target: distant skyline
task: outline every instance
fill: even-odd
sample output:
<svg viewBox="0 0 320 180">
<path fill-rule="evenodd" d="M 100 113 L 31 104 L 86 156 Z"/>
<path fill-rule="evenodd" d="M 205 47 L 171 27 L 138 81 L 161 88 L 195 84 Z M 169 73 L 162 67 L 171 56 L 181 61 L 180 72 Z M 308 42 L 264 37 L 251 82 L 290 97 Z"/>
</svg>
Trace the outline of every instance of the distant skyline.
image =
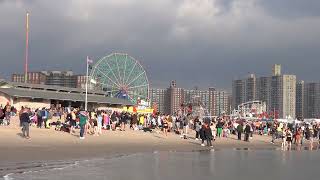
<svg viewBox="0 0 320 180">
<path fill-rule="evenodd" d="M 177 86 L 190 89 L 197 85 L 201 90 L 210 87 L 230 90 L 233 79 L 245 77 L 248 73 L 254 73 L 258 76 L 267 76 L 271 75 L 272 64 L 282 64 L 282 74 L 295 74 L 299 80 L 312 81 L 320 81 L 319 69 L 320 65 L 320 0 L 177 0 L 60 0 L 0 0 L 0 78 L 9 78 L 12 73 L 20 73 L 24 72 L 25 36 L 25 15 L 28 9 L 30 13 L 30 26 L 29 67 L 30 71 L 53 70 L 72 70 L 77 73 L 84 74 L 86 56 L 90 56 L 95 61 L 113 52 L 124 52 L 141 61 L 147 72 L 153 88 L 167 88 L 171 80 L 177 80 Z"/>
</svg>

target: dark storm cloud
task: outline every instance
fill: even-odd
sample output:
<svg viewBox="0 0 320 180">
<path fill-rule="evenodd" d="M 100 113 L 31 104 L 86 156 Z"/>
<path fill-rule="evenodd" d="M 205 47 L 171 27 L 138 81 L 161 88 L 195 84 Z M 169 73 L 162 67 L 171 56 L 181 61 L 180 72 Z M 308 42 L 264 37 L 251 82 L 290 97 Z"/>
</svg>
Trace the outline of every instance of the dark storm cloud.
<svg viewBox="0 0 320 180">
<path fill-rule="evenodd" d="M 27 0 L 8 1 L 0 0 L 0 76 L 7 76 L 14 72 L 22 72 L 23 68 L 25 35 L 24 30 L 24 16 L 27 9 L 31 11 L 30 22 L 30 66 L 31 70 L 56 69 L 71 69 L 78 73 L 84 73 L 84 59 L 88 55 L 96 60 L 112 52 L 125 52 L 140 60 L 146 68 L 153 86 L 166 88 L 171 79 L 176 79 L 179 86 L 192 87 L 196 85 L 200 87 L 216 86 L 223 88 L 230 88 L 232 79 L 246 74 L 250 72 L 255 72 L 260 75 L 269 75 L 273 63 L 282 63 L 285 72 L 298 74 L 300 79 L 317 80 L 317 71 L 308 71 L 320 66 L 320 58 L 318 37 L 320 30 L 319 3 L 315 1 L 284 0 L 280 1 L 270 0 L 160 0 L 156 1 L 144 0 L 98 0 L 94 1 L 88 0 Z"/>
</svg>

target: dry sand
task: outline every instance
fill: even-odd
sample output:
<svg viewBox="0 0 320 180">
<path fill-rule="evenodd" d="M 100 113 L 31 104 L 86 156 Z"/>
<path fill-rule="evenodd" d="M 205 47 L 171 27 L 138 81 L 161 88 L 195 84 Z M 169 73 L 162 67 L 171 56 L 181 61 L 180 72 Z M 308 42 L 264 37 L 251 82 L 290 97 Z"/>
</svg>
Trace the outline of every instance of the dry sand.
<svg viewBox="0 0 320 180">
<path fill-rule="evenodd" d="M 55 160 L 66 159 L 72 159 L 96 157 L 107 156 L 111 154 L 128 154 L 140 152 L 165 151 L 183 151 L 204 150 L 209 148 L 200 146 L 200 141 L 196 141 L 192 138 L 185 140 L 170 132 L 167 137 L 161 132 L 155 132 L 151 133 L 147 132 L 128 130 L 124 132 L 104 130 L 102 135 L 98 136 L 87 135 L 85 140 L 79 140 L 79 131 L 78 129 L 74 135 L 63 132 L 55 131 L 54 128 L 48 129 L 39 129 L 35 127 L 30 127 L 30 133 L 31 139 L 25 139 L 21 137 L 21 128 L 16 125 L 10 127 L 0 126 L 0 162 L 25 161 Z M 274 148 L 279 146 L 270 144 L 270 137 L 266 136 L 261 136 L 255 135 L 251 142 L 238 141 L 234 135 L 229 138 L 216 139 L 218 140 L 213 143 L 215 149 L 232 148 Z M 194 132 L 190 132 L 190 136 L 194 137 Z"/>
</svg>

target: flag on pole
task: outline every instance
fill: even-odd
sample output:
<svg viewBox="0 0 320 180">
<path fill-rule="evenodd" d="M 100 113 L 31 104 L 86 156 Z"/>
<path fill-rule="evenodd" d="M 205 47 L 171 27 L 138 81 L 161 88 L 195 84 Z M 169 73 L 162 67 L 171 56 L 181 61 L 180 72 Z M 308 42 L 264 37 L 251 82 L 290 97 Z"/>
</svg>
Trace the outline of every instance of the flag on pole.
<svg viewBox="0 0 320 180">
<path fill-rule="evenodd" d="M 89 59 L 88 55 L 87 58 L 87 64 L 92 64 L 93 62 L 93 60 Z"/>
</svg>

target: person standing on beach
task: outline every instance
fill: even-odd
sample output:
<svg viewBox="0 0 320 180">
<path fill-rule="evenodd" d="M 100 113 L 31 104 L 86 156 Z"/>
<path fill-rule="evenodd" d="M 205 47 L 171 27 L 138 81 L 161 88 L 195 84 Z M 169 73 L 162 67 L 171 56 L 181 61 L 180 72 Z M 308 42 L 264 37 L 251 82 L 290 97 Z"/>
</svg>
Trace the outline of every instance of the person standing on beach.
<svg viewBox="0 0 320 180">
<path fill-rule="evenodd" d="M 85 128 L 86 122 L 87 124 L 88 117 L 87 112 L 83 111 L 81 111 L 79 115 L 79 119 L 80 119 L 79 123 L 80 129 L 80 139 L 85 139 L 84 134 Z"/>
<path fill-rule="evenodd" d="M 169 128 L 169 125 L 167 120 L 165 117 L 163 124 L 163 129 L 165 136 L 167 136 L 167 132 Z"/>
<path fill-rule="evenodd" d="M 300 143 L 302 146 L 305 135 L 305 127 L 304 123 L 301 127 L 301 132 L 302 136 L 301 134 L 301 141 Z"/>
<path fill-rule="evenodd" d="M 249 137 L 251 132 L 251 128 L 249 124 L 247 123 L 244 130 L 245 136 L 245 141 L 248 142 L 249 142 Z"/>
<path fill-rule="evenodd" d="M 24 109 L 20 117 L 22 125 L 22 129 L 23 137 L 27 139 L 31 138 L 30 137 L 29 130 L 30 125 L 29 125 L 31 121 L 30 121 L 28 109 L 24 108 Z"/>
<path fill-rule="evenodd" d="M 302 131 L 300 127 L 296 130 L 294 137 L 295 141 L 294 140 L 294 144 L 298 146 L 298 144 L 299 146 L 301 141 Z"/>
<path fill-rule="evenodd" d="M 277 137 L 277 128 L 275 123 L 271 128 L 270 132 L 272 136 L 272 138 L 271 143 L 274 144 L 275 140 Z"/>
<path fill-rule="evenodd" d="M 101 111 L 98 111 L 97 114 L 97 134 L 100 135 L 102 134 L 102 123 L 103 117 Z"/>
<path fill-rule="evenodd" d="M 138 130 L 137 125 L 138 121 L 138 117 L 136 113 L 135 112 L 132 116 L 131 125 L 133 130 Z"/>
<path fill-rule="evenodd" d="M 201 122 L 199 120 L 197 116 L 194 120 L 194 128 L 196 133 L 195 140 L 199 140 L 201 126 Z"/>
<path fill-rule="evenodd" d="M 243 131 L 243 127 L 242 123 L 239 123 L 238 127 L 237 125 L 237 130 L 238 140 L 241 140 L 241 136 Z"/>
<path fill-rule="evenodd" d="M 76 114 L 76 110 L 72 110 L 71 112 L 71 116 L 70 121 L 71 119 L 70 124 L 71 122 L 71 128 L 70 133 L 73 133 L 75 131 L 76 123 L 77 125 L 76 121 L 77 117 Z"/>
<path fill-rule="evenodd" d="M 222 129 L 224 124 L 223 123 L 221 119 L 219 119 L 217 125 L 217 136 L 220 138 L 222 135 Z"/>
<path fill-rule="evenodd" d="M 202 124 L 199 134 L 200 134 L 200 136 L 202 143 L 201 141 L 201 146 L 205 146 L 204 141 L 206 140 L 205 133 L 205 124 Z"/>
<path fill-rule="evenodd" d="M 112 115 L 111 116 L 111 120 L 110 118 L 111 122 L 111 126 L 110 130 L 115 131 L 116 129 L 116 124 L 117 120 L 116 115 L 116 111 L 113 111 Z"/>
<path fill-rule="evenodd" d="M 207 142 L 207 146 L 213 147 L 212 144 L 212 138 L 213 140 L 212 135 L 212 131 L 210 127 L 210 124 L 206 124 L 205 127 L 204 134 L 205 132 L 205 137 Z"/>
<path fill-rule="evenodd" d="M 214 142 L 216 139 L 216 125 L 214 121 L 212 121 L 210 127 L 212 131 L 212 138 Z"/>
<path fill-rule="evenodd" d="M 109 113 L 105 112 L 103 112 L 103 124 L 104 130 L 105 128 L 106 130 L 108 125 L 109 129 L 111 129 L 110 126 L 110 120 Z"/>
<path fill-rule="evenodd" d="M 204 142 L 207 141 L 207 146 L 213 147 L 212 146 L 212 131 L 209 124 L 205 123 L 204 123 L 201 128 L 200 131 L 200 137 L 202 141 L 201 146 L 205 146 Z"/>
<path fill-rule="evenodd" d="M 46 130 L 47 126 L 48 114 L 47 108 L 46 110 L 44 107 L 42 112 L 44 113 L 42 113 L 44 126 Z"/>
<path fill-rule="evenodd" d="M 293 135 L 289 127 L 286 132 L 286 138 L 287 144 L 289 149 L 291 149 L 292 142 L 293 138 L 292 140 Z"/>
<path fill-rule="evenodd" d="M 184 116 L 183 121 L 183 138 L 185 139 L 189 138 L 186 136 L 188 136 L 189 122 L 188 117 L 186 116 Z"/>
<path fill-rule="evenodd" d="M 42 123 L 43 119 L 41 118 L 43 118 L 42 115 L 42 111 L 40 108 L 37 112 L 37 128 L 41 128 L 42 127 Z M 23 112 L 23 109 L 22 110 Z"/>
<path fill-rule="evenodd" d="M 182 116 L 178 116 L 176 119 L 175 123 L 176 129 L 177 134 L 179 134 L 181 138 L 182 136 L 183 138 L 181 131 Z"/>
</svg>

